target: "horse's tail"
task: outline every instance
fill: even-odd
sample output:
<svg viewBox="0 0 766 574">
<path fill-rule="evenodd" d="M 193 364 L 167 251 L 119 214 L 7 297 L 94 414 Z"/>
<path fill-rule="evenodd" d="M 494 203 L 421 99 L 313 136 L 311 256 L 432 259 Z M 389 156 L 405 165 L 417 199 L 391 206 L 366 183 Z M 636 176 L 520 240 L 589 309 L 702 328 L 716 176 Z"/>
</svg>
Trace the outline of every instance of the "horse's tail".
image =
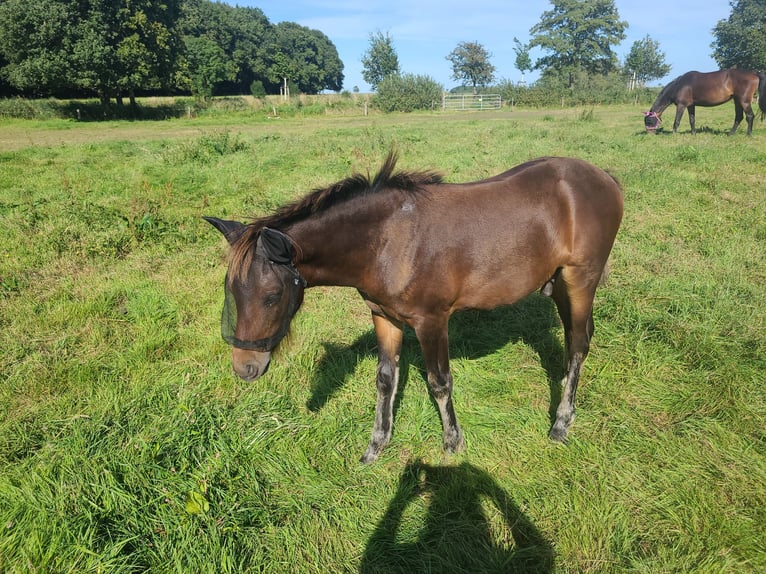
<svg viewBox="0 0 766 574">
<path fill-rule="evenodd" d="M 766 115 L 766 73 L 762 73 L 758 72 L 759 79 L 758 100 L 758 104 L 761 111 L 761 120 L 763 120 Z"/>
</svg>

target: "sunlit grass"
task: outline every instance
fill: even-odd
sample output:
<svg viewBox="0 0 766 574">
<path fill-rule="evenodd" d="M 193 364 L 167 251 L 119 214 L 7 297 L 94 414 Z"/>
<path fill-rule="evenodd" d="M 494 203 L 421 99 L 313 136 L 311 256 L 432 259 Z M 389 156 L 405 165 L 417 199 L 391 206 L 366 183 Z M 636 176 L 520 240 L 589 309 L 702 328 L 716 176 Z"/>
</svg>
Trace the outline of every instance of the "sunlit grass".
<svg viewBox="0 0 766 574">
<path fill-rule="evenodd" d="M 753 137 L 726 137 L 734 112 L 728 105 L 697 111 L 698 135 L 644 134 L 640 107 L 488 113 L 266 119 L 231 115 L 212 120 L 101 124 L 11 123 L 11 130 L 27 129 L 30 142 L 2 152 L 0 168 L 0 465 L 0 572 L 501 572 L 758 572 L 766 569 L 766 434 L 762 384 L 766 353 L 763 173 L 766 125 L 756 122 Z M 627 212 L 612 256 L 610 281 L 596 295 L 596 331 L 578 395 L 578 415 L 567 447 L 549 443 L 550 405 L 561 372 L 563 338 L 551 301 L 538 296 L 493 313 L 465 312 L 451 320 L 455 404 L 469 445 L 465 454 L 449 458 L 441 451 L 441 425 L 423 380 L 423 362 L 413 334 L 407 331 L 393 440 L 378 462 L 366 467 L 357 462 L 369 439 L 374 409 L 375 343 L 367 310 L 353 289 L 313 288 L 267 376 L 249 385 L 234 378 L 218 329 L 226 251 L 221 238 L 200 216 L 243 217 L 264 214 L 284 202 L 356 171 L 374 171 L 393 145 L 404 168 L 437 168 L 451 182 L 487 177 L 540 154 L 580 156 L 612 172 L 624 185 Z"/>
</svg>

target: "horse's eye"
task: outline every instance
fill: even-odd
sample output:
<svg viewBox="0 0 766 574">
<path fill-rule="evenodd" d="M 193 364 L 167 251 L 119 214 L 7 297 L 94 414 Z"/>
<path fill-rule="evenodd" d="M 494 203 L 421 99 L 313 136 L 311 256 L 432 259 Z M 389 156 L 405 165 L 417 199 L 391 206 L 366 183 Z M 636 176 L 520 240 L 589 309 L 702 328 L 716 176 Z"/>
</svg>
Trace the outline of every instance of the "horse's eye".
<svg viewBox="0 0 766 574">
<path fill-rule="evenodd" d="M 270 307 L 280 302 L 282 293 L 280 290 L 280 292 L 274 293 L 267 296 L 263 300 L 263 305 L 266 307 Z"/>
</svg>

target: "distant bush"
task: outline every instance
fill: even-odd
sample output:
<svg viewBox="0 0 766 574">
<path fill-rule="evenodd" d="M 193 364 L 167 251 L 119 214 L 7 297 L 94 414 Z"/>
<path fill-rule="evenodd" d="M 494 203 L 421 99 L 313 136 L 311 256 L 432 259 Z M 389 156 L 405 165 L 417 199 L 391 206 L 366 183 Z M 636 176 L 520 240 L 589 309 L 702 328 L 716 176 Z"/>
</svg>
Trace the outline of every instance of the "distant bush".
<svg viewBox="0 0 766 574">
<path fill-rule="evenodd" d="M 406 74 L 402 75 L 391 75 L 384 79 L 378 86 L 378 92 L 373 101 L 378 108 L 385 112 L 409 112 L 417 110 L 434 109 L 440 105 L 443 90 L 443 86 L 428 76 L 422 75 Z"/>
<path fill-rule="evenodd" d="M 252 95 L 257 98 L 262 98 L 266 96 L 266 91 L 262 81 L 258 80 L 254 80 L 251 84 L 250 89 Z"/>
</svg>

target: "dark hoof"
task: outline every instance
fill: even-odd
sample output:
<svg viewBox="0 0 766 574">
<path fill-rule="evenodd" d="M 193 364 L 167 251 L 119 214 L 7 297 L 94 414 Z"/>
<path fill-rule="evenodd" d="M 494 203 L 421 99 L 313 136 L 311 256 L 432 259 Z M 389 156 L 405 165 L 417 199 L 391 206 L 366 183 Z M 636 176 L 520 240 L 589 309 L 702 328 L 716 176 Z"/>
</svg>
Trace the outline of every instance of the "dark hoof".
<svg viewBox="0 0 766 574">
<path fill-rule="evenodd" d="M 378 457 L 378 453 L 371 453 L 365 452 L 360 458 L 360 462 L 364 464 L 368 464 L 372 463 L 376 461 Z"/>
<path fill-rule="evenodd" d="M 465 450 L 465 442 L 461 432 L 458 434 L 448 439 L 445 439 L 443 447 L 445 451 L 449 454 L 454 454 L 466 451 Z"/>
<path fill-rule="evenodd" d="M 555 442 L 562 444 L 567 444 L 567 439 L 568 429 L 562 429 L 554 427 L 549 433 L 549 439 Z"/>
<path fill-rule="evenodd" d="M 375 462 L 378 458 L 379 455 L 383 448 L 375 448 L 371 445 L 370 445 L 360 459 L 360 462 L 364 464 L 369 464 Z"/>
</svg>

